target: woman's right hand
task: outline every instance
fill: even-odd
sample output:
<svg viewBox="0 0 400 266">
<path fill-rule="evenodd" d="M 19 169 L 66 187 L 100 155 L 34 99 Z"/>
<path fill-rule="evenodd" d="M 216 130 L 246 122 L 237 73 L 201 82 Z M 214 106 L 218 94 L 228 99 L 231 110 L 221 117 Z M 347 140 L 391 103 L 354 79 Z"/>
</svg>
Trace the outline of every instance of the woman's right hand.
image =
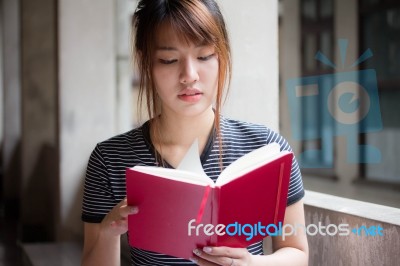
<svg viewBox="0 0 400 266">
<path fill-rule="evenodd" d="M 137 214 L 139 210 L 137 206 L 127 206 L 127 199 L 125 198 L 110 211 L 104 218 L 101 223 L 100 229 L 104 235 L 111 236 L 118 236 L 123 234 L 127 232 L 128 228 L 128 215 Z"/>
<path fill-rule="evenodd" d="M 128 206 L 126 198 L 125 198 L 112 209 L 103 219 L 101 223 L 84 223 L 84 243 L 82 261 L 83 266 L 95 265 L 97 266 L 104 265 L 108 266 L 115 265 L 115 266 L 120 265 L 120 236 L 128 231 L 128 217 L 129 215 L 138 213 L 138 206 Z"/>
</svg>

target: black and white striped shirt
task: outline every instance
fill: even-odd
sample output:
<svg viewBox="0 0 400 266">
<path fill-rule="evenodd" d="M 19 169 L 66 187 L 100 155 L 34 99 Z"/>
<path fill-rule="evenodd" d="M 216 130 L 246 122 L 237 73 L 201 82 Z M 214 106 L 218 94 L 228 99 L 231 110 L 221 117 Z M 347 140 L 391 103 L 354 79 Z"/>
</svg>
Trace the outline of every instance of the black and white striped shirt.
<svg viewBox="0 0 400 266">
<path fill-rule="evenodd" d="M 100 223 L 107 213 L 126 196 L 125 179 L 125 169 L 139 164 L 144 165 L 155 166 L 156 162 L 154 154 L 154 148 L 151 144 L 149 130 L 149 123 L 147 122 L 141 126 L 126 133 L 118 135 L 98 144 L 92 153 L 88 164 L 84 188 L 82 212 L 82 221 L 92 223 Z M 277 133 L 264 126 L 242 122 L 221 117 L 220 127 L 223 144 L 223 155 L 222 160 L 224 168 L 237 159 L 253 150 L 272 142 L 280 143 L 281 150 L 292 150 L 285 139 Z M 133 265 L 194 265 L 192 262 L 182 259 L 143 250 L 131 248 L 131 256 Z M 211 135 L 201 156 L 201 160 L 205 173 L 215 181 L 220 174 L 219 149 L 218 139 Z M 304 191 L 299 166 L 293 158 L 287 205 L 291 205 L 301 199 L 304 195 Z M 262 241 L 247 247 L 252 254 L 263 254 Z"/>
</svg>

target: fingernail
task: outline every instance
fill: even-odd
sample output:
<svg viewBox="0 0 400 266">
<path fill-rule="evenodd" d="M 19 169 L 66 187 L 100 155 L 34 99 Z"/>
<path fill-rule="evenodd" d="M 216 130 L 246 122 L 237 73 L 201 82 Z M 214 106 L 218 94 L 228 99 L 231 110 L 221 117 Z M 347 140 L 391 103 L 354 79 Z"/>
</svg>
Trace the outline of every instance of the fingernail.
<svg viewBox="0 0 400 266">
<path fill-rule="evenodd" d="M 198 259 L 197 259 L 193 257 L 191 257 L 190 260 L 191 261 L 194 263 L 198 263 Z"/>
<path fill-rule="evenodd" d="M 139 212 L 137 211 L 139 211 L 137 207 L 131 207 L 130 212 L 131 214 L 135 214 Z"/>
<path fill-rule="evenodd" d="M 210 247 L 205 247 L 204 246 L 203 251 L 207 253 L 211 253 L 212 252 L 212 248 Z"/>
<path fill-rule="evenodd" d="M 201 255 L 201 251 L 199 249 L 195 249 L 194 248 L 193 253 L 199 256 Z"/>
</svg>

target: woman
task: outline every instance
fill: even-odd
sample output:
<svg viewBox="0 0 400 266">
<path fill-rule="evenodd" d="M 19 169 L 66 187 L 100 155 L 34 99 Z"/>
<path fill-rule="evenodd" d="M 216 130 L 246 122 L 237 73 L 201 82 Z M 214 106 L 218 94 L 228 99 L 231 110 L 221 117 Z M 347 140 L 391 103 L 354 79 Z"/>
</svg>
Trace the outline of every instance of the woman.
<svg viewBox="0 0 400 266">
<path fill-rule="evenodd" d="M 290 150 L 289 146 L 281 136 L 266 127 L 228 119 L 220 115 L 223 95 L 231 74 L 231 60 L 229 43 L 224 21 L 219 9 L 214 0 L 141 0 L 135 13 L 133 22 L 136 57 L 140 73 L 140 104 L 145 102 L 150 119 L 141 126 L 126 133 L 116 136 L 97 145 L 92 154 L 88 165 L 83 203 L 84 238 L 83 265 L 120 265 L 120 235 L 127 232 L 127 215 L 133 215 L 139 211 L 136 206 L 127 206 L 125 198 L 125 168 L 139 164 L 168 167 L 176 167 L 194 140 L 198 138 L 202 165 L 208 176 L 215 180 L 223 169 L 242 155 L 271 142 L 279 142 L 281 149 Z M 134 265 L 258 265 L 306 265 L 308 260 L 308 248 L 306 236 L 302 234 L 285 238 L 273 237 L 274 254 L 262 255 L 262 242 L 254 244 L 247 248 L 213 247 L 206 247 L 202 250 L 195 249 L 191 261 L 137 249 L 131 247 L 131 257 Z M 304 224 L 304 213 L 302 199 L 304 192 L 297 162 L 293 159 L 285 223 L 290 224 Z"/>
</svg>

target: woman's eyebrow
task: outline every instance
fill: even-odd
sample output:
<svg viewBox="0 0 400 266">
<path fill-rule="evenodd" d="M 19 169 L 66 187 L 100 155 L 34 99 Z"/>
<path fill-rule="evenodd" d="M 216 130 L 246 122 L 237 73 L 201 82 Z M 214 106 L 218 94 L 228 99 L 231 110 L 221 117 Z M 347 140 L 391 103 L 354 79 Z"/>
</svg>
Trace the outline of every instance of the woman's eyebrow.
<svg viewBox="0 0 400 266">
<path fill-rule="evenodd" d="M 179 49 L 175 47 L 171 46 L 156 46 L 156 50 L 167 51 L 178 51 Z M 209 46 L 210 45 L 204 42 L 201 43 L 199 43 L 195 45 L 195 48 L 201 48 Z"/>
<path fill-rule="evenodd" d="M 178 49 L 174 47 L 166 46 L 160 46 L 156 47 L 156 50 L 173 51 L 177 51 Z"/>
</svg>

